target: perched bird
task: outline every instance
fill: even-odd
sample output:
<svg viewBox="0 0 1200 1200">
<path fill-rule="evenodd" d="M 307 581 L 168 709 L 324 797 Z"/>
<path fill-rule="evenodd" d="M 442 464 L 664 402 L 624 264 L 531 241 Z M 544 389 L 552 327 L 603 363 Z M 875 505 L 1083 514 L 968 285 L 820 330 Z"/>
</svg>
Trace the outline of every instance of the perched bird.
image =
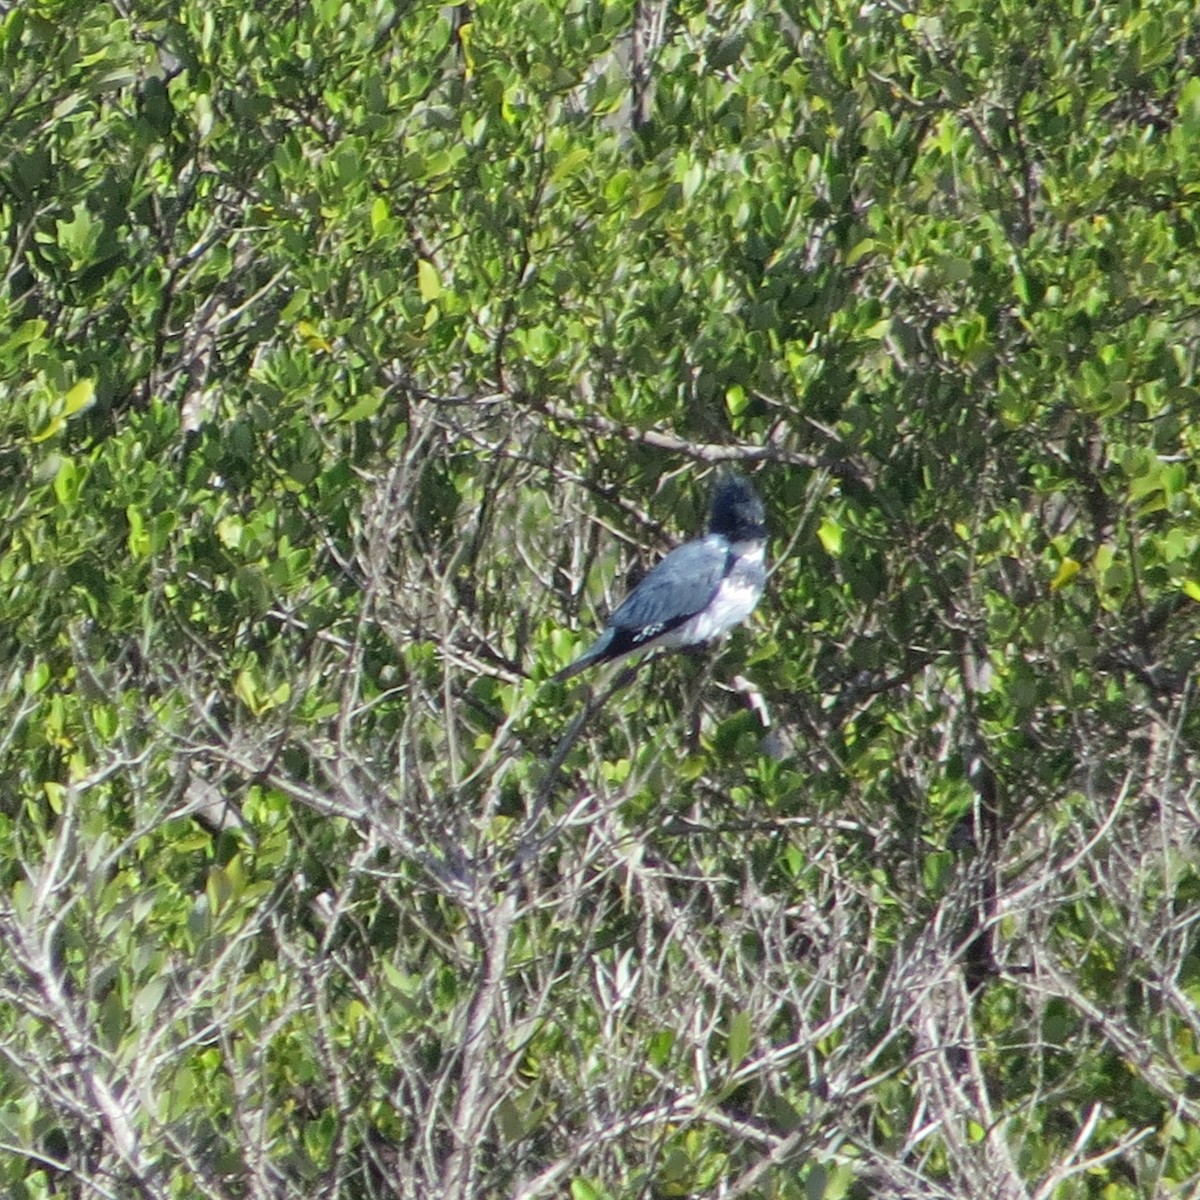
<svg viewBox="0 0 1200 1200">
<path fill-rule="evenodd" d="M 721 478 L 714 492 L 708 534 L 676 548 L 654 567 L 613 612 L 599 638 L 586 652 L 552 678 L 568 679 L 592 664 L 614 660 L 632 652 L 656 646 L 669 647 L 694 646 L 718 638 L 748 617 L 760 600 L 766 580 L 765 563 L 766 526 L 763 504 L 750 483 L 742 475 L 731 474 Z"/>
</svg>

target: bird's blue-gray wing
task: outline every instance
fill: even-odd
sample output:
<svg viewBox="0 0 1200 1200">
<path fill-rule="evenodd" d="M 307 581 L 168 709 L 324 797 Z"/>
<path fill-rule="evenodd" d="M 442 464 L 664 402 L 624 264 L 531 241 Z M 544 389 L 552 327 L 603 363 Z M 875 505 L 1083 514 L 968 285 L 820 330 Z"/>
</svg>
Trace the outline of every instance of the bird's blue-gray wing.
<svg viewBox="0 0 1200 1200">
<path fill-rule="evenodd" d="M 727 551 L 720 539 L 708 537 L 685 544 L 671 552 L 649 572 L 611 615 L 601 636 L 577 659 L 554 676 L 558 681 L 570 678 L 593 663 L 618 658 L 642 647 L 683 624 L 707 606 L 717 592 L 727 568 Z"/>
<path fill-rule="evenodd" d="M 649 572 L 613 613 L 608 622 L 609 628 L 624 634 L 636 645 L 653 639 L 681 624 L 706 607 L 715 594 L 726 571 L 726 550 L 712 539 L 704 538 L 686 544 L 671 552 Z"/>
</svg>

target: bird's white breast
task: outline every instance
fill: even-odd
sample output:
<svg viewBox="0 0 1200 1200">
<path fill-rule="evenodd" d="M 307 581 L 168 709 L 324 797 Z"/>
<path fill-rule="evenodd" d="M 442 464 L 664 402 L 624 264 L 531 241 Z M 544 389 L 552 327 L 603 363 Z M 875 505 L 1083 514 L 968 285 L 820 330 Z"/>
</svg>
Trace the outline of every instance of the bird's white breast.
<svg viewBox="0 0 1200 1200">
<path fill-rule="evenodd" d="M 765 544 L 741 543 L 731 548 L 737 559 L 734 569 L 722 581 L 715 596 L 708 606 L 658 640 L 658 644 L 668 647 L 692 645 L 710 641 L 721 636 L 743 621 L 751 614 L 761 598 L 765 581 L 764 557 Z"/>
</svg>

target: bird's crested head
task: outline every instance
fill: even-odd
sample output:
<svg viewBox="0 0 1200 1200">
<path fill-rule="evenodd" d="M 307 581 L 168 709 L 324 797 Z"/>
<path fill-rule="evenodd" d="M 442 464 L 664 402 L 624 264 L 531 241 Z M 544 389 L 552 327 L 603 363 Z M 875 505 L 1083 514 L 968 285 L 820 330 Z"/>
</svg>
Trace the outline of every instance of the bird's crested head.
<svg viewBox="0 0 1200 1200">
<path fill-rule="evenodd" d="M 709 527 L 711 532 L 722 536 L 731 542 L 765 539 L 767 535 L 765 520 L 765 511 L 761 500 L 749 481 L 742 474 L 730 473 L 721 478 L 714 490 Z"/>
</svg>

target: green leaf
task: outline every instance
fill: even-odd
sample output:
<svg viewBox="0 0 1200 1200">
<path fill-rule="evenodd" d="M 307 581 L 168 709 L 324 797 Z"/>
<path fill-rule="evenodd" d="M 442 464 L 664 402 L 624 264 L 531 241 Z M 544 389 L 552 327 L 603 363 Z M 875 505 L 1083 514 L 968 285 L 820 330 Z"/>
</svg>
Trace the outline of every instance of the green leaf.
<svg viewBox="0 0 1200 1200">
<path fill-rule="evenodd" d="M 374 416 L 379 411 L 384 399 L 383 393 L 372 393 L 362 397 L 357 402 L 338 414 L 338 420 L 344 422 L 350 422 L 366 420 Z"/>
<path fill-rule="evenodd" d="M 51 671 L 48 663 L 38 660 L 25 671 L 22 683 L 24 693 L 26 697 L 33 697 L 42 691 L 51 680 Z"/>
<path fill-rule="evenodd" d="M 236 674 L 233 687 L 234 693 L 237 697 L 252 713 L 257 714 L 261 711 L 263 700 L 263 690 L 257 672 L 247 669 L 243 669 Z"/>
<path fill-rule="evenodd" d="M 813 1164 L 806 1175 L 804 1185 L 806 1200 L 825 1200 L 829 1175 L 827 1168 L 820 1164 Z"/>
<path fill-rule="evenodd" d="M 168 982 L 165 976 L 158 976 L 149 981 L 135 993 L 130 1008 L 131 1019 L 136 1025 L 143 1026 L 154 1020 L 166 994 Z"/>
<path fill-rule="evenodd" d="M 727 1057 L 730 1068 L 735 1069 L 744 1061 L 750 1049 L 752 1033 L 752 1024 L 749 1012 L 743 1010 L 734 1014 L 729 1023 L 727 1038 Z"/>
<path fill-rule="evenodd" d="M 587 147 L 576 146 L 560 157 L 554 165 L 551 178 L 556 182 L 560 183 L 579 173 L 580 169 L 590 160 L 591 152 Z"/>
<path fill-rule="evenodd" d="M 1079 573 L 1082 565 L 1076 560 L 1069 558 L 1064 558 L 1061 562 L 1053 580 L 1050 585 L 1050 591 L 1056 592 L 1069 585 Z"/>
<path fill-rule="evenodd" d="M 1193 76 L 1185 82 L 1180 89 L 1177 104 L 1181 130 L 1190 142 L 1200 136 L 1200 76 Z"/>
<path fill-rule="evenodd" d="M 519 1106 L 507 1096 L 502 1098 L 496 1110 L 495 1117 L 501 1136 L 505 1142 L 511 1145 L 521 1140 L 525 1134 L 525 1128 L 524 1117 Z"/>
<path fill-rule="evenodd" d="M 60 783 L 53 781 L 46 781 L 43 785 L 43 792 L 52 811 L 59 816 L 63 813 L 68 792 L 67 788 Z"/>
<path fill-rule="evenodd" d="M 825 551 L 832 557 L 839 557 L 842 551 L 843 528 L 830 517 L 826 517 L 817 529 L 817 535 Z"/>
<path fill-rule="evenodd" d="M 23 321 L 0 347 L 0 359 L 7 359 L 13 351 L 20 348 L 33 346 L 41 340 L 48 327 L 48 322 L 41 318 Z"/>
<path fill-rule="evenodd" d="M 660 1070 L 666 1067 L 676 1040 L 675 1033 L 668 1029 L 661 1029 L 650 1035 L 646 1043 L 646 1052 L 648 1061 L 654 1066 Z"/>
<path fill-rule="evenodd" d="M 89 263 L 92 259 L 102 233 L 102 223 L 93 218 L 85 201 L 81 200 L 75 204 L 70 220 L 56 220 L 56 236 L 58 244 L 69 257 L 72 270 L 77 271 Z"/>
<path fill-rule="evenodd" d="M 31 443 L 37 444 L 48 440 L 62 430 L 66 423 L 65 415 L 60 412 L 53 415 L 45 427 L 39 432 L 30 438 Z"/>
<path fill-rule="evenodd" d="M 63 458 L 59 460 L 53 480 L 53 489 L 60 504 L 67 506 L 74 504 L 78 498 L 85 475 L 76 465 L 74 461 L 68 458 Z"/>
<path fill-rule="evenodd" d="M 128 533 L 127 542 L 130 552 L 135 559 L 147 557 L 153 550 L 153 541 L 139 509 L 133 505 L 128 505 L 125 510 L 128 526 Z"/>
<path fill-rule="evenodd" d="M 436 268 L 433 263 L 426 259 L 420 259 L 417 264 L 419 292 L 422 300 L 427 304 L 433 303 L 441 296 L 442 290 L 440 277 Z"/>
<path fill-rule="evenodd" d="M 877 244 L 875 239 L 867 237 L 857 242 L 847 254 L 845 260 L 847 266 L 852 266 L 875 250 Z"/>
<path fill-rule="evenodd" d="M 127 1027 L 127 1013 L 121 994 L 121 988 L 119 984 L 110 988 L 100 1005 L 98 1023 L 98 1028 L 101 1035 L 102 1043 L 108 1050 L 114 1052 L 119 1049 Z"/>
<path fill-rule="evenodd" d="M 924 855 L 922 865 L 922 882 L 924 890 L 931 897 L 940 898 L 944 891 L 945 884 L 950 877 L 954 864 L 954 855 L 949 851 L 938 850 Z"/>
<path fill-rule="evenodd" d="M 95 381 L 91 379 L 83 379 L 76 383 L 66 394 L 64 398 L 64 415 L 68 417 L 91 406 L 94 402 L 95 394 Z"/>
</svg>

